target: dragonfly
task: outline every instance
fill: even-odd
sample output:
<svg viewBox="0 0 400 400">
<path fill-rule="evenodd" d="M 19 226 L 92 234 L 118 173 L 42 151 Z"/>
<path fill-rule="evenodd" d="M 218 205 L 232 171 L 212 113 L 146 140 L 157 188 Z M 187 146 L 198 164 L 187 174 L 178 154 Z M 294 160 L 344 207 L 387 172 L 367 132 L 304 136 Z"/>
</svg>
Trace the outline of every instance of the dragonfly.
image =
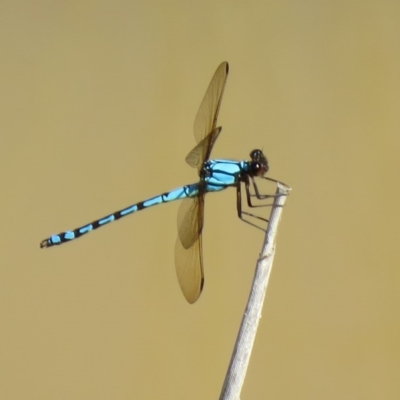
<svg viewBox="0 0 400 400">
<path fill-rule="evenodd" d="M 259 225 L 252 222 L 251 217 L 259 219 L 268 223 L 267 219 L 253 214 L 242 209 L 242 185 L 244 189 L 248 207 L 263 207 L 267 205 L 255 204 L 254 198 L 261 200 L 275 196 L 261 194 L 254 179 L 258 177 L 277 182 L 265 176 L 269 169 L 268 161 L 262 150 L 256 149 L 250 152 L 250 160 L 237 161 L 228 159 L 210 159 L 210 155 L 214 145 L 221 132 L 222 127 L 216 125 L 229 70 L 229 62 L 222 62 L 215 71 L 195 118 L 194 125 L 194 134 L 197 144 L 188 154 L 185 160 L 189 166 L 197 169 L 199 180 L 129 206 L 78 228 L 53 235 L 41 241 L 40 248 L 47 248 L 69 242 L 121 218 L 153 206 L 178 200 L 182 200 L 178 213 L 178 235 L 175 246 L 175 263 L 177 278 L 184 296 L 189 303 L 194 303 L 199 297 L 204 286 L 204 277 L 202 243 L 202 235 L 204 220 L 204 208 L 205 194 L 224 190 L 230 187 L 236 188 L 237 215 L 241 220 L 261 229 Z"/>
</svg>

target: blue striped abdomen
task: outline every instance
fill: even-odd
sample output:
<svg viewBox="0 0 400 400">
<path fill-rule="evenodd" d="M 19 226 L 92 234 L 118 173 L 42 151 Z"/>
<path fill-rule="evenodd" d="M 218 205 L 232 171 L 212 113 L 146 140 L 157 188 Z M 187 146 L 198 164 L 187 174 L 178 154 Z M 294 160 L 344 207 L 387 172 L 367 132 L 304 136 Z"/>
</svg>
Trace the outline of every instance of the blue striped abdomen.
<svg viewBox="0 0 400 400">
<path fill-rule="evenodd" d="M 198 183 L 195 184 L 187 185 L 135 204 L 85 225 L 70 231 L 68 231 L 53 235 L 51 237 L 44 240 L 40 243 L 40 248 L 61 244 L 75 239 L 89 232 L 128 215 L 133 213 L 156 205 L 173 201 L 190 197 L 194 197 L 198 195 L 199 189 Z"/>
</svg>

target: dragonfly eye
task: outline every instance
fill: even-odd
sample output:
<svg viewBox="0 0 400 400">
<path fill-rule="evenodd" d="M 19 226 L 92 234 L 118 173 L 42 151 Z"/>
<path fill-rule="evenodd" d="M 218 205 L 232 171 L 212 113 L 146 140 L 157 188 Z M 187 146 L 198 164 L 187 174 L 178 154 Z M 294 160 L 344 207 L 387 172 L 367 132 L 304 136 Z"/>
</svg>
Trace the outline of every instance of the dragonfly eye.
<svg viewBox="0 0 400 400">
<path fill-rule="evenodd" d="M 252 161 L 258 161 L 262 158 L 266 158 L 265 157 L 260 149 L 254 149 L 250 154 L 250 158 L 251 156 Z"/>
<path fill-rule="evenodd" d="M 262 176 L 266 174 L 269 169 L 268 161 L 267 159 L 261 150 L 257 149 L 254 149 L 250 154 L 251 160 L 252 158 L 251 168 L 252 174 L 255 176 Z"/>
<path fill-rule="evenodd" d="M 268 163 L 253 162 L 251 167 L 251 171 L 254 176 L 263 176 L 268 172 L 269 168 Z"/>
</svg>

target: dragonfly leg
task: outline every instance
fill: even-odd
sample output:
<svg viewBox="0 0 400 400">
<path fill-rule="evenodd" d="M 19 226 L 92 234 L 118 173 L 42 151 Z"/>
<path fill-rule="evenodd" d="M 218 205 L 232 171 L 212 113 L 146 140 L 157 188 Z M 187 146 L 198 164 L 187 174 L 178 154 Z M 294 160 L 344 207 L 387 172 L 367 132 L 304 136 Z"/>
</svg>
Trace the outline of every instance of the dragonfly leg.
<svg viewBox="0 0 400 400">
<path fill-rule="evenodd" d="M 236 189 L 237 197 L 237 207 L 238 217 L 244 222 L 263 231 L 266 229 L 250 221 L 248 218 L 254 218 L 262 221 L 268 225 L 269 220 L 243 210 L 242 207 L 242 192 L 241 183 L 239 182 L 237 186 L 237 191 Z M 246 193 L 247 203 L 249 207 L 256 207 L 269 206 L 267 205 L 253 205 L 251 202 L 250 184 L 248 180 L 245 183 L 245 187 Z"/>
<path fill-rule="evenodd" d="M 255 180 L 254 177 L 250 177 L 252 185 L 254 188 L 254 190 L 255 194 L 250 193 L 250 197 L 254 197 L 260 200 L 264 200 L 270 198 L 274 199 L 275 198 L 281 196 L 282 194 L 267 195 L 261 194 L 259 190 Z M 271 178 L 263 177 L 264 179 L 269 180 L 273 182 L 279 183 L 279 182 Z M 259 207 L 256 205 L 251 205 L 249 204 L 250 207 Z M 262 207 L 268 205 L 259 205 Z"/>
<path fill-rule="evenodd" d="M 252 199 L 256 198 L 258 200 L 274 199 L 275 198 L 282 195 L 282 194 L 267 195 L 261 194 L 255 181 L 254 177 L 248 177 L 247 179 L 243 180 L 245 185 L 246 198 L 248 207 L 252 208 L 265 207 L 271 207 L 273 204 L 253 204 Z M 239 218 L 243 221 L 261 230 L 265 231 L 265 228 L 261 227 L 245 218 L 246 217 L 253 218 L 261 221 L 268 224 L 269 220 L 260 216 L 247 212 L 242 209 L 242 191 L 241 182 L 237 186 L 237 210 Z M 264 179 L 269 180 L 273 182 L 278 183 L 279 182 L 271 178 L 263 177 Z M 254 193 L 251 192 L 251 185 L 254 189 Z"/>
</svg>

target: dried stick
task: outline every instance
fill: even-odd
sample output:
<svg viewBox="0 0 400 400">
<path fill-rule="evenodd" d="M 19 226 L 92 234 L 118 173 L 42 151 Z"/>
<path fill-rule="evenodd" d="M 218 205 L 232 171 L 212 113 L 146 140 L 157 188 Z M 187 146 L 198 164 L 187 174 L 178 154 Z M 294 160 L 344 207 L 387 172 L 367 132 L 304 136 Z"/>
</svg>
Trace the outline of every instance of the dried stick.
<svg viewBox="0 0 400 400">
<path fill-rule="evenodd" d="M 251 290 L 230 363 L 220 396 L 220 400 L 238 400 L 242 389 L 260 318 L 275 253 L 275 243 L 278 225 L 286 198 L 291 189 L 278 181 L 276 195 L 272 208 L 268 226 L 261 254 L 258 260 Z"/>
</svg>

